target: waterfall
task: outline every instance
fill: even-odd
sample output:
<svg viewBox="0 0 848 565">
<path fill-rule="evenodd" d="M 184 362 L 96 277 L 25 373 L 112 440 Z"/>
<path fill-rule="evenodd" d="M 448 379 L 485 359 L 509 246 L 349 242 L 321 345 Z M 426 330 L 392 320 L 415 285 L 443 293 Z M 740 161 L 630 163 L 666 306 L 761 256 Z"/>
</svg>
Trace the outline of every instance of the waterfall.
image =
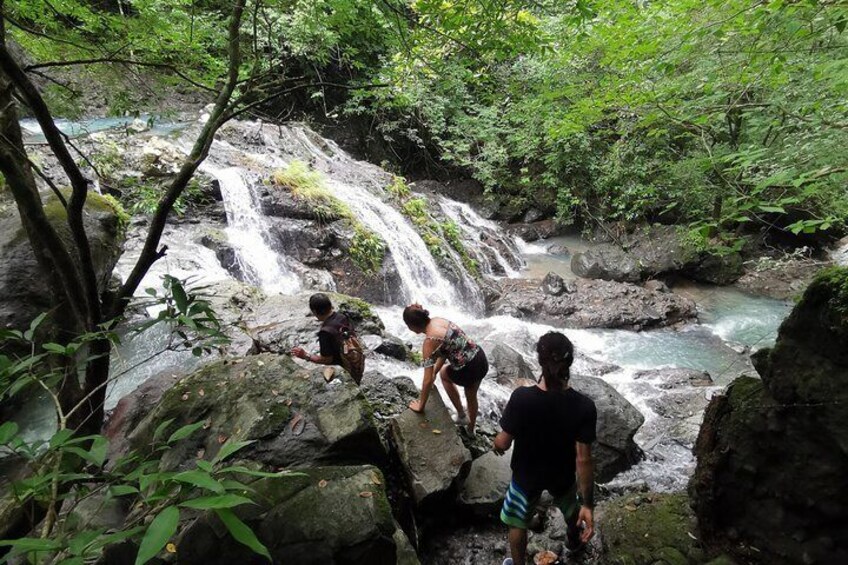
<svg viewBox="0 0 848 565">
<path fill-rule="evenodd" d="M 236 250 L 239 263 L 250 282 L 271 293 L 291 294 L 300 289 L 299 278 L 287 268 L 283 259 L 270 246 L 267 240 L 268 227 L 261 213 L 256 194 L 245 180 L 243 170 L 237 167 L 219 168 L 207 161 L 200 169 L 214 177 L 219 181 L 228 223 L 226 230 L 229 241 Z"/>
<path fill-rule="evenodd" d="M 327 186 L 330 192 L 349 207 L 353 215 L 369 229 L 380 236 L 385 242 L 395 263 L 404 286 L 404 296 L 407 301 L 450 308 L 467 309 L 461 307 L 461 298 L 451 282 L 445 277 L 419 234 L 412 226 L 409 220 L 393 207 L 382 200 L 384 188 L 391 180 L 391 176 L 378 167 L 352 158 L 332 141 L 322 139 L 320 147 L 304 128 L 291 127 L 283 129 L 286 140 L 297 144 L 306 154 L 306 159 L 316 169 L 325 173 Z M 286 151 L 298 154 L 298 148 L 286 146 Z M 476 291 L 476 286 L 472 282 L 471 287 Z"/>
<path fill-rule="evenodd" d="M 494 258 L 503 273 L 510 278 L 516 278 L 520 276 L 519 271 L 513 265 L 521 265 L 518 247 L 507 237 L 499 236 L 499 227 L 494 222 L 484 219 L 467 204 L 455 201 L 443 196 L 439 200 L 439 204 L 444 214 L 456 224 L 467 238 L 475 247 L 473 251 L 483 270 L 487 274 L 495 274 L 495 270 L 491 264 L 490 255 Z M 497 245 L 493 245 L 486 240 L 488 239 L 500 242 L 504 250 L 509 253 L 513 263 L 506 258 Z"/>
</svg>

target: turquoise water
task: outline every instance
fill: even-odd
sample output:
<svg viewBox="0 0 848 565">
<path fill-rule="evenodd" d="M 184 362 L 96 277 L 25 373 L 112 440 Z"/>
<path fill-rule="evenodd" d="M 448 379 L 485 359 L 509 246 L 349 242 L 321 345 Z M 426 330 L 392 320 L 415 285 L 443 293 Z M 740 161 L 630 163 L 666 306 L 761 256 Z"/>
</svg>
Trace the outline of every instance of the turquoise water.
<svg viewBox="0 0 848 565">
<path fill-rule="evenodd" d="M 148 131 L 153 134 L 162 136 L 171 134 L 185 127 L 184 123 L 162 119 L 148 114 L 143 114 L 137 117 L 116 117 L 79 120 L 56 119 L 55 123 L 60 131 L 73 138 L 80 137 L 103 131 L 127 128 L 137 119 L 145 123 L 152 123 L 152 127 Z M 29 118 L 19 121 L 27 142 L 38 143 L 46 141 L 41 128 L 36 119 Z"/>
</svg>

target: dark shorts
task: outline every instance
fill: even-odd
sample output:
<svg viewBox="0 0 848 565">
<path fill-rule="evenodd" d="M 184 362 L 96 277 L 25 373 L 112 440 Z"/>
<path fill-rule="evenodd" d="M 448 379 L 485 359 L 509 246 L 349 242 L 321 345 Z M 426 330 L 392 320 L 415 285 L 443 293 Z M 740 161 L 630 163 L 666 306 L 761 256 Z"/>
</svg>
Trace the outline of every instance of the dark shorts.
<svg viewBox="0 0 848 565">
<path fill-rule="evenodd" d="M 489 364 L 485 353 L 482 348 L 478 348 L 478 352 L 473 359 L 460 369 L 455 369 L 449 365 L 447 367 L 447 375 L 454 384 L 464 387 L 479 384 L 489 371 Z"/>
</svg>

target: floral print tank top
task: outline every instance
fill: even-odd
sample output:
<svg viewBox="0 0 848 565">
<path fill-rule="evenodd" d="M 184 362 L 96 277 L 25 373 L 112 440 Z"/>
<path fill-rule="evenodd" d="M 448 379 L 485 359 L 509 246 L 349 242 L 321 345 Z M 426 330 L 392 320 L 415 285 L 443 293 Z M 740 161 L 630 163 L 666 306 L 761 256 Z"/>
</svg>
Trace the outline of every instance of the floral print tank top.
<svg viewBox="0 0 848 565">
<path fill-rule="evenodd" d="M 433 366 L 439 357 L 444 357 L 450 364 L 453 369 L 457 370 L 461 369 L 476 356 L 479 350 L 479 346 L 467 336 L 463 330 L 451 322 L 445 334 L 444 338 L 434 338 L 428 337 L 425 339 L 431 339 L 442 342 L 424 363 L 424 367 Z"/>
</svg>

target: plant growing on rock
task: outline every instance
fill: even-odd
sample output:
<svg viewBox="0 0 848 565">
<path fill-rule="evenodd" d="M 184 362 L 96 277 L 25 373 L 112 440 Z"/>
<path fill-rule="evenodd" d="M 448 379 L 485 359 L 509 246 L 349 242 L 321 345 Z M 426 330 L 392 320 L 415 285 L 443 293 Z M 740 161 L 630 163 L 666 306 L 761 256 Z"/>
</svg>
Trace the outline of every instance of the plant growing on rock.
<svg viewBox="0 0 848 565">
<path fill-rule="evenodd" d="M 271 180 L 275 185 L 288 189 L 295 198 L 304 202 L 311 206 L 315 214 L 323 221 L 330 221 L 341 218 L 353 219 L 353 215 L 348 206 L 336 197 L 327 189 L 324 179 L 319 172 L 312 169 L 304 162 L 298 160 L 294 160 L 284 168 L 275 170 L 271 176 Z"/>
<path fill-rule="evenodd" d="M 354 235 L 350 242 L 349 251 L 350 257 L 354 262 L 363 272 L 372 274 L 377 272 L 382 265 L 386 252 L 386 245 L 380 236 L 358 224 L 354 228 Z"/>
</svg>

